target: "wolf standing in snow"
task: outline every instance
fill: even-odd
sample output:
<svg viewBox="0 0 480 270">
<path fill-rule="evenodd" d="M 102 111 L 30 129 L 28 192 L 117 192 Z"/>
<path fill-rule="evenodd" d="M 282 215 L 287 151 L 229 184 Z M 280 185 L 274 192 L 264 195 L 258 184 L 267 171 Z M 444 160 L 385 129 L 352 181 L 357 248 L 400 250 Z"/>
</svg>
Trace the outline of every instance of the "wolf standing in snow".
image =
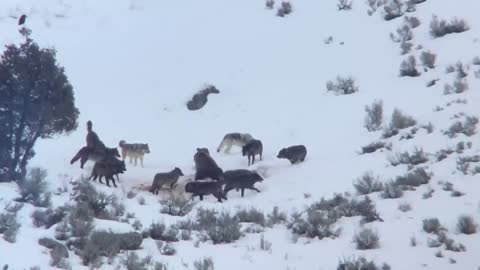
<svg viewBox="0 0 480 270">
<path fill-rule="evenodd" d="M 179 177 L 184 175 L 180 168 L 175 167 L 172 171 L 165 173 L 157 173 L 154 178 L 150 191 L 154 194 L 158 194 L 159 189 L 164 185 L 170 186 L 170 190 L 172 190 L 177 182 L 179 178 Z"/>
<path fill-rule="evenodd" d="M 125 160 L 128 156 L 130 165 L 132 162 L 132 158 L 134 161 L 134 166 L 138 165 L 137 164 L 137 160 L 140 159 L 140 163 L 142 168 L 144 167 L 143 164 L 144 155 L 150 153 L 148 143 L 144 144 L 140 143 L 134 143 L 130 144 L 125 141 L 126 140 L 122 140 L 119 142 L 119 146 L 122 150 L 122 159 Z"/>
<path fill-rule="evenodd" d="M 305 146 L 303 145 L 296 145 L 290 147 L 281 149 L 278 155 L 277 154 L 277 158 L 282 159 L 288 159 L 291 163 L 292 164 L 296 164 L 304 161 L 307 154 L 307 150 Z"/>
<path fill-rule="evenodd" d="M 219 152 L 224 148 L 225 148 L 225 152 L 228 153 L 230 152 L 232 146 L 237 146 L 242 147 L 254 138 L 250 134 L 246 133 L 229 133 L 224 136 L 224 137 L 217 149 L 217 152 Z"/>
<path fill-rule="evenodd" d="M 242 147 L 242 155 L 244 156 L 248 156 L 248 166 L 253 165 L 255 161 L 255 156 L 258 155 L 260 156 L 260 160 L 262 160 L 263 146 L 262 142 L 260 140 L 252 139 L 247 144 Z"/>
<path fill-rule="evenodd" d="M 244 190 L 247 189 L 254 190 L 258 192 L 261 191 L 254 187 L 255 183 L 260 182 L 264 180 L 257 172 L 243 169 L 237 170 L 232 170 L 224 172 L 224 181 L 225 185 L 224 192 L 225 195 L 233 189 L 237 189 L 237 191 L 241 188 L 241 196 L 244 197 Z"/>
</svg>

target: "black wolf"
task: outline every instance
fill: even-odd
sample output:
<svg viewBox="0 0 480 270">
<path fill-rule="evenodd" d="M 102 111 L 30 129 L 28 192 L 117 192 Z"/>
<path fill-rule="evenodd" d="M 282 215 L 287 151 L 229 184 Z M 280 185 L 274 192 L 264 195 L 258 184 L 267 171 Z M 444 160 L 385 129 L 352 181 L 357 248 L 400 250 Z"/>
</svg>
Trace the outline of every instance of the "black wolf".
<svg viewBox="0 0 480 270">
<path fill-rule="evenodd" d="M 212 195 L 217 198 L 218 202 L 222 202 L 222 199 L 228 200 L 224 193 L 222 189 L 222 185 L 221 182 L 211 181 L 207 182 L 203 182 L 199 181 L 197 182 L 190 182 L 185 185 L 185 192 L 190 193 L 192 193 L 192 198 L 196 197 L 194 196 L 199 196 L 201 201 L 203 200 L 203 196 L 206 195 Z"/>
<path fill-rule="evenodd" d="M 237 170 L 232 170 L 224 172 L 224 182 L 225 186 L 224 191 L 225 196 L 229 191 L 233 189 L 237 189 L 237 191 L 241 188 L 241 196 L 244 197 L 244 190 L 247 189 L 254 190 L 258 192 L 261 191 L 254 187 L 254 183 L 261 182 L 264 180 L 257 172 L 243 169 Z"/>
<path fill-rule="evenodd" d="M 260 160 L 262 160 L 263 146 L 261 141 L 260 140 L 252 139 L 246 145 L 242 147 L 242 155 L 244 156 L 248 156 L 248 164 L 250 167 L 250 164 L 254 164 L 256 155 L 260 155 Z"/>
<path fill-rule="evenodd" d="M 296 164 L 304 161 L 307 154 L 307 150 L 305 146 L 303 145 L 294 145 L 296 146 L 291 146 L 287 148 L 284 148 L 280 150 L 277 156 L 277 158 L 282 159 L 288 159 L 291 163 L 292 164 Z"/>
<path fill-rule="evenodd" d="M 214 86 L 208 86 L 208 87 L 195 94 L 190 101 L 187 102 L 187 106 L 188 110 L 196 110 L 200 109 L 206 104 L 208 100 L 207 96 L 212 93 L 217 94 L 221 92 Z"/>
</svg>

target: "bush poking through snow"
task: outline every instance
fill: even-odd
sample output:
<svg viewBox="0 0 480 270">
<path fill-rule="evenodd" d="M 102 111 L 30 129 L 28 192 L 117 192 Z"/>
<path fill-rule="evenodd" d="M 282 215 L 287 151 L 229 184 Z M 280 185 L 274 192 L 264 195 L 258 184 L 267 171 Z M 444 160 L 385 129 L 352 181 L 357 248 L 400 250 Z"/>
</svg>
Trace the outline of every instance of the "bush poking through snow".
<svg viewBox="0 0 480 270">
<path fill-rule="evenodd" d="M 457 134 L 463 134 L 469 137 L 475 134 L 476 134 L 476 125 L 477 125 L 479 121 L 477 117 L 475 116 L 467 116 L 464 122 L 458 121 L 457 121 L 450 126 L 448 130 L 444 131 L 443 133 L 451 138 L 455 138 Z"/>
<path fill-rule="evenodd" d="M 299 235 L 303 235 L 309 238 L 315 238 L 322 239 L 327 237 L 330 238 L 335 238 L 339 236 L 341 231 L 334 227 L 337 218 L 329 215 L 325 212 L 313 210 L 309 210 L 307 213 L 307 218 L 305 219 L 299 214 L 292 214 L 292 220 L 287 227 L 292 230 L 293 233 Z"/>
<path fill-rule="evenodd" d="M 455 33 L 460 33 L 469 30 L 469 27 L 466 21 L 462 19 L 459 19 L 455 18 L 449 22 L 445 20 L 439 20 L 437 16 L 433 16 L 432 20 L 430 24 L 430 33 L 433 38 L 437 38 L 442 37 L 448 34 Z"/>
<path fill-rule="evenodd" d="M 214 244 L 225 243 L 232 243 L 237 240 L 242 236 L 240 229 L 240 225 L 237 219 L 228 213 L 224 212 L 219 215 L 216 219 L 215 225 L 207 229 L 207 234 Z"/>
<path fill-rule="evenodd" d="M 47 229 L 63 220 L 67 213 L 65 212 L 67 211 L 66 207 L 59 207 L 55 209 L 49 208 L 45 210 L 35 210 L 32 214 L 33 223 L 36 227 L 40 227 L 44 226 Z"/>
<path fill-rule="evenodd" d="M 265 226 L 266 222 L 264 214 L 258 210 L 252 207 L 253 208 L 247 209 L 243 209 L 239 211 L 235 214 L 235 218 L 240 222 L 253 223 L 257 224 L 263 227 Z"/>
<path fill-rule="evenodd" d="M 379 238 L 378 233 L 368 228 L 364 228 L 355 234 L 353 239 L 356 244 L 356 248 L 360 250 L 362 250 L 375 249 L 379 247 Z"/>
<path fill-rule="evenodd" d="M 404 19 L 406 24 L 411 28 L 415 28 L 419 26 L 420 26 L 421 22 L 420 21 L 417 17 L 413 17 L 405 16 Z"/>
<path fill-rule="evenodd" d="M 415 148 L 413 153 L 411 154 L 407 152 L 404 152 L 399 154 L 397 153 L 395 157 L 390 158 L 389 160 L 392 166 L 397 166 L 401 164 L 413 165 L 413 166 L 421 164 L 429 161 L 429 160 L 426 153 L 420 148 Z"/>
<path fill-rule="evenodd" d="M 407 212 L 412 210 L 411 204 L 407 203 L 408 202 L 404 202 L 400 204 L 399 203 L 398 209 L 402 212 Z"/>
<path fill-rule="evenodd" d="M 266 251 L 270 253 L 271 253 L 271 251 L 272 243 L 269 241 L 265 240 L 264 236 L 265 235 L 261 234 L 260 241 L 260 249 L 264 251 Z"/>
<path fill-rule="evenodd" d="M 430 175 L 426 172 L 424 168 L 418 168 L 402 176 L 398 176 L 395 181 L 397 185 L 404 186 L 417 187 L 421 185 L 427 184 L 431 178 L 431 175 Z"/>
<path fill-rule="evenodd" d="M 440 231 L 444 230 L 439 221 L 438 218 L 427 218 L 429 219 L 424 219 L 422 222 L 423 226 L 422 227 L 425 232 L 429 233 L 436 234 L 440 233 Z"/>
<path fill-rule="evenodd" d="M 266 0 L 265 5 L 267 9 L 273 9 L 274 7 L 275 1 L 273 0 Z"/>
<path fill-rule="evenodd" d="M 462 93 L 468 90 L 469 88 L 468 84 L 466 80 L 458 79 L 453 82 L 453 85 L 448 84 L 445 84 L 444 89 L 444 95 L 452 94 L 454 93 L 458 93 L 456 94 Z"/>
<path fill-rule="evenodd" d="M 385 2 L 384 9 L 385 12 L 384 19 L 388 21 L 399 17 L 403 15 L 403 9 L 404 3 L 400 0 L 389 0 Z"/>
<path fill-rule="evenodd" d="M 364 257 L 359 257 L 358 259 L 354 257 L 350 258 L 343 258 L 339 263 L 337 267 L 337 270 L 387 270 L 391 269 L 389 265 L 385 263 L 381 266 L 377 266 L 374 261 L 369 261 Z"/>
<path fill-rule="evenodd" d="M 267 214 L 267 224 L 270 228 L 271 227 L 277 224 L 286 223 L 287 221 L 287 217 L 285 213 L 280 211 L 278 207 L 276 205 L 273 209 L 271 214 Z"/>
<path fill-rule="evenodd" d="M 283 1 L 281 2 L 281 6 L 277 11 L 277 16 L 282 17 L 286 16 L 284 15 L 289 15 L 293 11 L 291 3 L 287 1 Z"/>
<path fill-rule="evenodd" d="M 352 94 L 359 91 L 358 87 L 355 84 L 355 79 L 352 78 L 354 77 L 343 77 L 337 76 L 336 80 L 335 82 L 331 81 L 328 81 L 326 85 L 327 91 L 332 91 L 336 93 L 338 95 L 345 95 Z"/>
<path fill-rule="evenodd" d="M 148 270 L 152 263 L 152 257 L 148 256 L 142 259 L 140 259 L 137 253 L 133 252 L 128 252 L 121 260 L 122 265 L 123 269 L 130 270 Z"/>
<path fill-rule="evenodd" d="M 47 176 L 47 171 L 43 169 L 39 168 L 32 168 L 29 172 L 28 177 L 23 181 L 18 182 L 21 197 L 15 201 L 30 203 L 38 207 L 49 207 L 51 204 L 51 193 L 45 193 L 47 186 L 47 182 L 44 180 Z"/>
<path fill-rule="evenodd" d="M 381 195 L 382 198 L 387 199 L 394 199 L 399 198 L 403 196 L 403 191 L 401 187 L 395 182 L 391 181 L 393 182 L 389 182 L 384 185 L 384 190 Z"/>
<path fill-rule="evenodd" d="M 443 232 L 438 233 L 436 241 L 438 244 L 436 245 L 440 246 L 443 244 L 445 245 L 445 249 L 450 251 L 457 252 L 462 252 L 466 251 L 466 247 L 463 244 L 459 243 L 458 244 L 452 239 L 448 238 L 447 234 L 446 233 L 442 231 Z"/>
<path fill-rule="evenodd" d="M 413 46 L 413 43 L 409 42 L 403 42 L 400 44 L 401 54 L 401 55 L 405 55 L 409 53 L 410 53 L 411 50 Z"/>
<path fill-rule="evenodd" d="M 369 194 L 374 192 L 383 191 L 384 188 L 382 183 L 378 180 L 378 177 L 375 177 L 372 172 L 365 172 L 362 177 L 358 179 L 356 183 L 353 184 L 356 190 L 359 195 L 364 195 Z"/>
<path fill-rule="evenodd" d="M 400 27 L 396 30 L 396 34 L 390 33 L 390 37 L 392 40 L 393 41 L 399 43 L 404 43 L 413 39 L 413 33 L 410 27 L 410 26 L 406 25 L 406 24 Z"/>
<path fill-rule="evenodd" d="M 0 213 L 0 234 L 4 234 L 3 235 L 4 240 L 11 243 L 15 243 L 16 242 L 16 238 L 18 231 L 21 226 L 21 225 L 17 220 L 17 213 L 15 212 L 8 212 L 4 213 Z"/>
<path fill-rule="evenodd" d="M 414 56 L 410 55 L 408 58 L 403 61 L 402 62 L 400 66 L 400 77 L 406 77 L 404 76 L 412 77 L 416 77 L 420 76 L 420 74 L 418 70 L 416 68 L 416 60 Z"/>
<path fill-rule="evenodd" d="M 170 242 L 174 241 L 178 241 L 177 235 L 178 231 L 171 227 L 167 230 L 166 226 L 162 223 L 156 222 L 158 223 L 152 223 L 149 229 L 149 234 L 152 239 L 157 240 L 161 240 Z"/>
<path fill-rule="evenodd" d="M 364 124 L 365 128 L 370 132 L 380 130 L 382 126 L 383 122 L 383 101 L 379 100 L 379 101 L 375 100 L 370 106 L 366 106 L 365 109 L 366 114 Z"/>
<path fill-rule="evenodd" d="M 176 254 L 176 250 L 174 246 L 170 243 L 166 242 L 159 240 L 161 241 L 156 241 L 156 244 L 159 251 L 162 255 L 167 256 L 172 256 Z"/>
<path fill-rule="evenodd" d="M 211 257 L 206 257 L 199 260 L 194 261 L 193 265 L 195 270 L 215 270 L 214 263 Z"/>
<path fill-rule="evenodd" d="M 417 124 L 417 121 L 410 116 L 404 114 L 398 109 L 394 109 L 391 119 L 390 123 L 390 127 L 393 129 L 404 129 L 413 126 Z"/>
<path fill-rule="evenodd" d="M 367 145 L 362 147 L 361 152 L 361 154 L 373 153 L 381 149 L 384 149 L 391 150 L 392 145 L 391 143 L 387 143 L 380 141 L 376 141 L 378 142 L 373 142 Z"/>
<path fill-rule="evenodd" d="M 169 199 L 161 200 L 160 203 L 162 207 L 160 211 L 161 213 L 170 215 L 175 216 L 184 216 L 186 215 L 193 209 L 194 203 L 190 200 L 181 195 L 173 195 L 168 198 Z"/>
<path fill-rule="evenodd" d="M 420 57 L 420 61 L 421 61 L 423 66 L 431 69 L 435 68 L 436 56 L 436 54 L 426 51 L 425 51 L 421 53 Z"/>
<path fill-rule="evenodd" d="M 344 10 L 351 10 L 352 8 L 352 0 L 338 0 L 337 6 L 339 11 Z"/>
<path fill-rule="evenodd" d="M 478 225 L 474 220 L 472 216 L 464 215 L 463 215 L 459 217 L 457 224 L 457 229 L 460 233 L 467 234 L 473 234 L 477 232 L 477 229 Z"/>
</svg>

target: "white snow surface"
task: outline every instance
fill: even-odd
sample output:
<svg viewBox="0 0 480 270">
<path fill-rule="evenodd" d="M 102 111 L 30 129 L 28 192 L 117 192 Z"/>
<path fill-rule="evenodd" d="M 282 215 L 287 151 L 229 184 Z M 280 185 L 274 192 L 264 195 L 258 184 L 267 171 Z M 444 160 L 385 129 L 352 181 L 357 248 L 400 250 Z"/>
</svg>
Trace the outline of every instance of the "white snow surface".
<svg viewBox="0 0 480 270">
<path fill-rule="evenodd" d="M 116 189 L 94 182 L 98 190 L 119 195 L 129 211 L 147 227 L 156 220 L 171 224 L 182 218 L 160 214 L 159 198 L 169 194 L 164 190 L 154 196 L 146 190 L 156 173 L 179 167 L 186 175 L 180 179 L 181 185 L 195 174 L 193 157 L 197 147 L 207 147 L 223 170 L 247 168 L 247 160 L 237 147 L 231 154 L 216 153 L 216 148 L 225 134 L 231 132 L 247 132 L 264 142 L 264 159 L 249 168 L 261 171 L 266 180 L 256 185 L 262 192 L 246 191 L 243 199 L 237 191 L 229 193 L 228 200 L 221 204 L 209 196 L 194 207 L 223 209 L 234 213 L 238 209 L 252 206 L 268 213 L 276 206 L 287 212 L 300 211 L 321 197 L 346 192 L 355 193 L 352 183 L 366 171 L 371 171 L 385 182 L 407 173 L 407 166 L 392 167 L 387 160 L 397 152 L 412 151 L 416 146 L 431 154 L 427 170 L 434 175 L 429 184 L 407 192 L 401 199 L 385 200 L 377 194 L 371 195 L 384 221 L 363 225 L 379 231 L 380 249 L 357 251 L 351 237 L 360 229 L 359 218 L 342 218 L 339 223 L 343 233 L 337 239 L 298 239 L 283 225 L 267 228 L 263 234 L 272 244 L 272 253 L 259 250 L 260 234 L 247 234 L 235 243 L 217 245 L 207 242 L 195 247 L 192 241 L 175 242 L 176 256 L 162 256 L 152 239 L 145 239 L 139 254 L 168 264 L 169 269 L 193 269 L 192 262 L 206 256 L 213 258 L 216 269 L 336 269 L 339 259 L 362 255 L 379 263 L 387 262 L 393 269 L 474 269 L 480 266 L 480 233 L 465 236 L 456 231 L 457 218 L 465 213 L 480 222 L 480 183 L 478 176 L 464 175 L 455 168 L 458 156 L 479 154 L 479 135 L 450 138 L 441 133 L 454 122 L 453 115 L 462 112 L 468 115 L 478 115 L 480 102 L 479 82 L 473 74 L 479 68 L 470 62 L 480 52 L 480 23 L 477 0 L 436 1 L 428 0 L 407 16 L 417 16 L 423 24 L 413 30 L 414 56 L 428 50 L 437 54 L 436 67 L 415 78 L 399 77 L 399 65 L 406 56 L 400 55 L 399 44 L 392 42 L 388 35 L 404 23 L 402 18 L 384 22 L 380 10 L 368 17 L 365 1 L 356 0 L 351 11 L 337 11 L 337 1 L 292 1 L 294 12 L 283 18 L 275 16 L 276 11 L 265 9 L 263 0 L 237 0 L 169 1 L 159 0 L 1 0 L 0 5 L 0 46 L 21 41 L 16 18 L 25 13 L 34 40 L 44 47 L 55 47 L 58 59 L 74 87 L 76 104 L 80 111 L 79 126 L 74 133 L 36 142 L 36 155 L 29 166 L 48 169 L 49 189 L 54 190 L 64 185 L 71 189 L 69 181 L 90 175 L 91 161 L 84 170 L 68 163 L 78 149 L 85 144 L 86 120 L 92 120 L 94 129 L 107 146 L 116 147 L 120 140 L 149 143 L 151 153 L 146 155 L 144 168 L 128 165 Z M 431 122 L 435 128 L 431 135 L 421 128 L 412 140 L 399 140 L 399 136 L 385 140 L 392 143 L 392 150 L 359 155 L 360 147 L 381 138 L 381 132 L 368 132 L 363 126 L 366 106 L 376 100 L 383 100 L 386 124 L 395 107 L 418 120 L 419 126 Z M 30 215 L 36 208 L 27 204 L 19 213 L 20 229 L 17 242 L 12 244 L 0 239 L 0 266 L 8 263 L 11 269 L 28 269 L 34 265 L 50 270 L 48 250 L 37 244 L 39 238 L 53 235 L 55 226 L 47 230 L 33 227 Z M 439 259 L 433 254 L 440 248 L 428 248 L 427 239 L 435 237 L 422 231 L 422 219 L 436 216 L 448 230 L 448 235 L 466 246 L 466 252 L 443 251 L 444 257 Z M 434 39 L 429 34 L 429 25 L 433 14 L 445 19 L 462 18 L 468 22 L 470 31 Z M 469 66 L 468 75 L 469 90 L 463 94 L 443 95 L 443 85 L 454 81 L 454 74 L 445 74 L 445 68 L 459 61 Z M 326 91 L 325 83 L 338 75 L 355 77 L 359 92 L 344 97 Z M 205 107 L 197 111 L 188 111 L 184 103 L 208 82 L 221 90 L 219 95 L 211 95 Z M 306 145 L 308 152 L 306 162 L 293 166 L 275 157 L 281 148 L 298 144 Z M 473 146 L 462 154 L 454 153 L 441 162 L 436 162 L 433 154 L 441 149 L 452 148 L 460 141 L 472 142 Z M 96 228 L 123 232 L 135 230 L 129 224 L 96 220 Z M 2 205 L 18 196 L 15 183 L 0 183 Z M 464 196 L 454 197 L 442 190 L 439 181 L 450 181 Z M 147 202 L 141 206 L 136 199 L 126 199 L 126 193 L 134 188 Z M 55 207 L 67 203 L 70 197 L 66 193 L 52 197 Z M 71 252 L 72 269 L 89 269 L 80 264 L 80 259 Z M 411 203 L 413 210 L 405 213 L 396 209 L 403 202 Z M 432 198 L 426 200 L 421 197 L 430 187 L 435 190 Z M 468 100 L 467 104 L 445 104 L 459 98 Z M 427 88 L 425 83 L 436 78 L 440 79 L 435 86 Z M 412 235 L 419 241 L 416 247 L 409 246 Z M 105 264 L 101 269 L 114 269 L 114 265 Z M 332 44 L 323 43 L 330 36 L 334 37 Z M 432 110 L 438 105 L 445 108 L 439 112 Z"/>
</svg>

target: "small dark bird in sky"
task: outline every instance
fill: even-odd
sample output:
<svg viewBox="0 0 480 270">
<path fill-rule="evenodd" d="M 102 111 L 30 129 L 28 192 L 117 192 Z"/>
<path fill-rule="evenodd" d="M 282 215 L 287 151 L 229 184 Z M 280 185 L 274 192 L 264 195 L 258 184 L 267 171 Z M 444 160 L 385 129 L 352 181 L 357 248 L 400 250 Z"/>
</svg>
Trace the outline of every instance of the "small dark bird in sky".
<svg viewBox="0 0 480 270">
<path fill-rule="evenodd" d="M 21 15 L 21 16 L 18 21 L 18 25 L 23 25 L 25 23 L 26 19 L 27 16 L 25 14 Z"/>
</svg>

